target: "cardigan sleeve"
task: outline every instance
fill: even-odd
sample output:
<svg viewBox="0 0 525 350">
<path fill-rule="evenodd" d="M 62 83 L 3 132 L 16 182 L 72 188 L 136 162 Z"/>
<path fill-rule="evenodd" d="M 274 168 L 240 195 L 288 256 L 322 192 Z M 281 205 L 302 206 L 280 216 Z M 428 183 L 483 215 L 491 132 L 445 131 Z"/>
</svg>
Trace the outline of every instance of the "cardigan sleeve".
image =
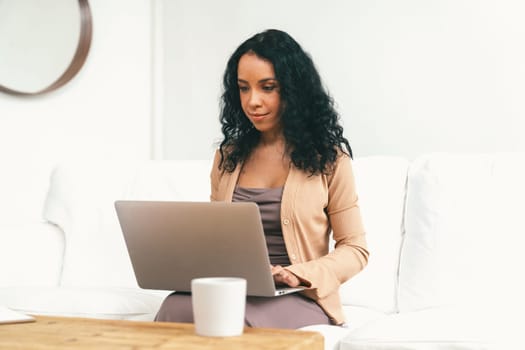
<svg viewBox="0 0 525 350">
<path fill-rule="evenodd" d="M 369 253 L 367 249 L 366 239 L 361 217 L 350 158 L 343 154 L 338 158 L 332 173 L 327 177 L 328 195 L 328 201 L 325 209 L 335 242 L 335 249 L 327 254 L 315 259 L 291 265 L 286 268 L 300 278 L 309 288 L 305 293 L 311 298 L 316 300 L 337 292 L 340 285 L 358 273 L 367 265 Z M 318 250 L 327 250 L 326 247 L 314 247 Z"/>
</svg>

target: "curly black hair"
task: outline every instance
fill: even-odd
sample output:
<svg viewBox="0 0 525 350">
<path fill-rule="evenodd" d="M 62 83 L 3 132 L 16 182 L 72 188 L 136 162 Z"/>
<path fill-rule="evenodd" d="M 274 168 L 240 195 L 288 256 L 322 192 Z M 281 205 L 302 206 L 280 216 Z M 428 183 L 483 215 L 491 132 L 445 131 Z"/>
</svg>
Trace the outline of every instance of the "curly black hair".
<svg viewBox="0 0 525 350">
<path fill-rule="evenodd" d="M 339 116 L 335 109 L 333 100 L 323 87 L 319 74 L 311 58 L 289 34 L 280 30 L 270 29 L 253 36 L 240 45 L 229 58 L 223 79 L 220 119 L 223 136 L 219 149 L 221 156 L 220 168 L 231 173 L 239 162 L 245 161 L 260 140 L 260 133 L 245 115 L 241 107 L 237 71 L 240 58 L 247 53 L 251 53 L 273 64 L 276 78 L 280 86 L 280 95 L 284 108 L 281 118 L 286 147 L 290 152 L 291 161 L 298 168 L 311 174 L 329 173 L 340 151 L 352 157 L 352 151 L 348 141 L 343 135 L 343 129 L 339 122 Z"/>
</svg>

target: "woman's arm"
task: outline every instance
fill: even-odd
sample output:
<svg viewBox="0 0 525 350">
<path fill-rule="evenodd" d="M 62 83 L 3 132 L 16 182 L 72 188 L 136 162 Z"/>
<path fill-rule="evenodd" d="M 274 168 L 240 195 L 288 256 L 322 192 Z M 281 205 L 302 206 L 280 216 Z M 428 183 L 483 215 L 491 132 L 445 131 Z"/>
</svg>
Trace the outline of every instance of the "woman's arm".
<svg viewBox="0 0 525 350">
<path fill-rule="evenodd" d="M 318 258 L 309 261 L 291 265 L 285 268 L 300 279 L 303 285 L 309 285 L 310 289 L 307 294 L 314 299 L 321 298 L 338 290 L 339 286 L 362 270 L 367 265 L 369 253 L 367 247 L 358 201 L 350 158 L 343 154 L 338 159 L 332 173 L 328 178 L 328 201 L 325 211 L 330 224 L 335 242 L 335 249 L 327 254 Z"/>
</svg>

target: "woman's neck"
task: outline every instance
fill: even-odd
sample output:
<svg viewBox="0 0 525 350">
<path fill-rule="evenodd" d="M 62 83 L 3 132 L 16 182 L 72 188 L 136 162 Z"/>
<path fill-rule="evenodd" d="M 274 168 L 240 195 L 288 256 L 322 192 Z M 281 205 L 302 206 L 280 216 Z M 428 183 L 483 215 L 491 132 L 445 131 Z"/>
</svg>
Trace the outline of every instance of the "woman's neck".
<svg viewBox="0 0 525 350">
<path fill-rule="evenodd" d="M 282 157 L 287 154 L 286 143 L 283 136 L 272 138 L 262 138 L 256 148 L 259 154 L 264 154 L 268 157 L 272 158 L 277 157 Z"/>
<path fill-rule="evenodd" d="M 272 148 L 272 147 L 285 149 L 284 148 L 285 144 L 286 144 L 284 136 L 281 132 L 274 132 L 270 133 L 262 133 L 259 142 L 259 146 L 264 148 L 268 147 Z"/>
</svg>

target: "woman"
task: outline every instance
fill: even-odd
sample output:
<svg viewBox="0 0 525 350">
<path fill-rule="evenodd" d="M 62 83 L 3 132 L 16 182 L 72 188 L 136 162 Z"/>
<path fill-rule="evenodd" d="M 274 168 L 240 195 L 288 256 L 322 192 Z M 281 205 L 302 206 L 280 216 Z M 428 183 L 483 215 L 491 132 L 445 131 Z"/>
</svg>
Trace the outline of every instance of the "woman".
<svg viewBox="0 0 525 350">
<path fill-rule="evenodd" d="M 331 99 L 325 91 L 313 62 L 296 41 L 286 33 L 278 30 L 267 30 L 252 37 L 239 46 L 230 58 L 223 79 L 224 89 L 220 119 L 224 138 L 216 154 L 211 174 L 211 201 L 252 201 L 259 205 L 275 282 L 293 287 L 301 285 L 307 287 L 305 291 L 275 298 L 247 297 L 245 323 L 253 327 L 296 328 L 313 324 L 344 324 L 344 317 L 338 291 L 340 285 L 363 269 L 368 261 L 368 252 L 357 200 L 350 158 L 352 154 Z M 191 296 L 174 293 L 166 298 L 157 316 L 158 321 L 192 322 Z M 335 241 L 335 249 L 328 253 L 328 243 L 331 230 Z"/>
</svg>

